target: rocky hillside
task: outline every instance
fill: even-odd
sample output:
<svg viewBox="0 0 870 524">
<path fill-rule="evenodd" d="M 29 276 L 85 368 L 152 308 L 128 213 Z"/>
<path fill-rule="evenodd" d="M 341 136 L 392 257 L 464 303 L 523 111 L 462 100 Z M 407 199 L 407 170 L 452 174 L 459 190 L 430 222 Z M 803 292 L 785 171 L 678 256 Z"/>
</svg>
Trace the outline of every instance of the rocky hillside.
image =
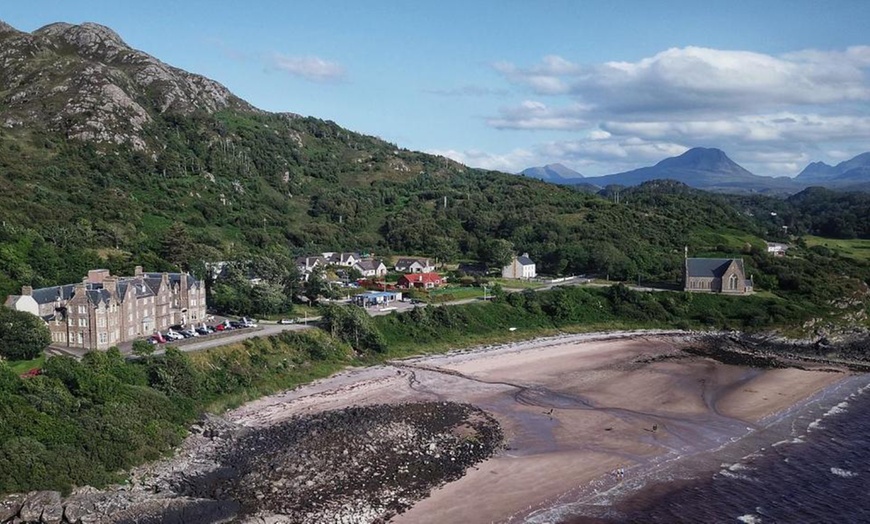
<svg viewBox="0 0 870 524">
<path fill-rule="evenodd" d="M 254 107 L 234 95 L 218 82 L 172 67 L 149 55 L 128 46 L 118 34 L 105 26 L 89 23 L 78 25 L 54 23 L 27 34 L 0 21 L 0 110 L 4 127 L 38 127 L 62 133 L 68 138 L 128 145 L 140 151 L 157 147 L 146 131 L 147 124 L 153 122 L 155 115 L 170 112 L 189 114 L 199 110 L 210 113 L 225 109 L 256 111 Z"/>
</svg>

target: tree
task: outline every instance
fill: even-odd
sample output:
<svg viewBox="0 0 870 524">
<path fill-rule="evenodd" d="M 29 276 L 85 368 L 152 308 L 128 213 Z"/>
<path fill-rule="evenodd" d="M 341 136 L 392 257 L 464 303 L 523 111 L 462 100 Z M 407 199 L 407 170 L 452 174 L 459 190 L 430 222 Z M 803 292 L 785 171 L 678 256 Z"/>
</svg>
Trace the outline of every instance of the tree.
<svg viewBox="0 0 870 524">
<path fill-rule="evenodd" d="M 135 340 L 132 345 L 132 350 L 133 354 L 139 357 L 144 358 L 150 357 L 154 353 L 155 349 L 154 345 L 147 342 L 143 340 Z"/>
<path fill-rule="evenodd" d="M 162 258 L 185 271 L 189 271 L 191 262 L 194 258 L 194 244 L 184 224 L 176 222 L 168 229 L 161 240 L 160 250 L 160 254 Z"/>
<path fill-rule="evenodd" d="M 16 311 L 0 306 L 0 355 L 11 360 L 27 360 L 36 358 L 51 342 L 51 336 L 48 328 L 40 318 L 26 312 Z"/>
<path fill-rule="evenodd" d="M 507 266 L 511 261 L 514 255 L 514 247 L 512 242 L 504 239 L 493 239 L 483 242 L 479 250 L 479 256 L 481 261 L 491 266 L 501 268 Z"/>
<path fill-rule="evenodd" d="M 382 335 L 373 322 L 372 318 L 363 308 L 356 306 L 341 306 L 332 304 L 323 308 L 321 321 L 325 330 L 329 332 L 332 336 L 350 344 L 357 351 L 371 350 L 377 352 L 382 352 L 386 350 L 386 343 Z"/>
</svg>

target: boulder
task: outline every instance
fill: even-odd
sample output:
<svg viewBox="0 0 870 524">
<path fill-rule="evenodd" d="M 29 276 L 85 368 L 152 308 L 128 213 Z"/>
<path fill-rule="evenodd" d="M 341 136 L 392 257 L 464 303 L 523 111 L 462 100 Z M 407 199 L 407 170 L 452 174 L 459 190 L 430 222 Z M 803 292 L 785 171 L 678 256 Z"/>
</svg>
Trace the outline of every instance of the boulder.
<svg viewBox="0 0 870 524">
<path fill-rule="evenodd" d="M 63 519 L 64 512 L 64 508 L 61 501 L 59 492 L 56 503 L 52 503 L 45 506 L 41 517 L 41 524 L 61 524 Z"/>
<path fill-rule="evenodd" d="M 19 514 L 21 521 L 26 522 L 39 523 L 45 509 L 49 507 L 57 506 L 61 506 L 61 494 L 56 491 L 35 491 L 27 494 L 26 498 L 21 507 Z M 52 516 L 58 511 L 52 507 L 50 516 Z M 62 515 L 62 506 L 59 513 Z"/>
<path fill-rule="evenodd" d="M 21 508 L 26 498 L 26 494 L 17 493 L 6 496 L 0 499 L 0 524 L 9 521 L 14 517 L 18 515 Z"/>
<path fill-rule="evenodd" d="M 86 517 L 94 514 L 96 508 L 94 501 L 86 497 L 72 497 L 67 503 L 64 510 L 64 516 L 70 524 L 81 524 Z"/>
</svg>

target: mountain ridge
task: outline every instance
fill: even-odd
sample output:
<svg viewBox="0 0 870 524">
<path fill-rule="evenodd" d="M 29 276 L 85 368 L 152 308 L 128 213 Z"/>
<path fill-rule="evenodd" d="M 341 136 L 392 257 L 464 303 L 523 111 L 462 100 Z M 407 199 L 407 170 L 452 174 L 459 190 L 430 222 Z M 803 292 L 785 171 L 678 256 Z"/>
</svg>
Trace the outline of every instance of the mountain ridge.
<svg viewBox="0 0 870 524">
<path fill-rule="evenodd" d="M 568 184 L 577 183 L 586 178 L 582 174 L 565 166 L 559 162 L 538 167 L 532 167 L 524 169 L 520 173 L 521 175 L 553 183 L 562 184 Z"/>
<path fill-rule="evenodd" d="M 210 113 L 226 109 L 257 112 L 255 107 L 233 94 L 219 82 L 173 67 L 146 53 L 132 48 L 112 29 L 96 23 L 71 24 L 59 22 L 46 25 L 30 33 L 18 30 L 6 23 L 0 25 L 0 101 L 4 117 L 0 125 L 7 127 L 39 127 L 62 133 L 70 139 L 100 143 L 127 144 L 137 150 L 153 150 L 159 146 L 150 142 L 146 127 L 159 115 L 169 112 L 189 114 L 199 111 Z"/>
<path fill-rule="evenodd" d="M 604 187 L 611 185 L 621 185 L 634 186 L 650 180 L 663 179 L 674 180 L 699 189 L 735 192 L 789 192 L 795 189 L 788 179 L 767 177 L 753 174 L 729 158 L 725 152 L 717 148 L 694 147 L 677 156 L 665 158 L 654 165 L 614 174 L 595 177 L 585 177 L 584 182 Z"/>
</svg>

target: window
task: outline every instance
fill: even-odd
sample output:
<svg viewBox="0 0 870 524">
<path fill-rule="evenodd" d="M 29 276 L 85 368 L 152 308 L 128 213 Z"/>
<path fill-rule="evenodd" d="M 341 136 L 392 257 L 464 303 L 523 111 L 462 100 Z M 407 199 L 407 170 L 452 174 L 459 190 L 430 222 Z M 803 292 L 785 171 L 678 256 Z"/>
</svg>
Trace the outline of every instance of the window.
<svg viewBox="0 0 870 524">
<path fill-rule="evenodd" d="M 105 327 L 106 325 L 106 318 L 101 316 L 102 317 L 98 317 L 97 322 L 98 327 Z"/>
<path fill-rule="evenodd" d="M 99 341 L 102 345 L 103 344 L 107 343 L 107 333 L 103 332 L 99 333 Z"/>
<path fill-rule="evenodd" d="M 78 334 L 77 332 L 77 341 L 78 345 L 82 345 L 83 343 L 83 335 L 80 331 Z"/>
<path fill-rule="evenodd" d="M 78 319 L 78 323 L 79 327 L 87 327 L 88 325 L 88 319 L 83 317 L 81 317 Z"/>
<path fill-rule="evenodd" d="M 736 274 L 732 274 L 729 279 L 729 284 L 728 288 L 731 290 L 737 290 L 738 288 L 738 278 Z"/>
<path fill-rule="evenodd" d="M 82 305 L 79 305 L 78 308 L 78 312 L 81 316 L 82 315 L 87 313 L 86 306 Z"/>
</svg>

